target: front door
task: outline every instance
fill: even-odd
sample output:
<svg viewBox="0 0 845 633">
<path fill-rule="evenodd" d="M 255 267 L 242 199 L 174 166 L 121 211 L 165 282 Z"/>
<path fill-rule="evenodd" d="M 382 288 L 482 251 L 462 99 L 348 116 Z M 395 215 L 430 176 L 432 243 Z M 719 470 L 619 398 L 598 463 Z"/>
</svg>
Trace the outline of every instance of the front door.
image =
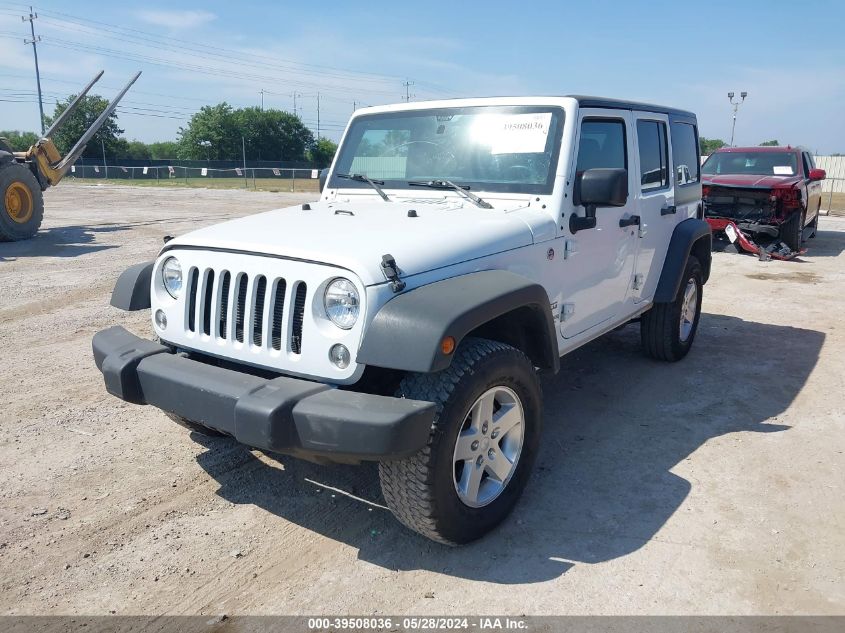
<svg viewBox="0 0 845 633">
<path fill-rule="evenodd" d="M 808 152 L 803 152 L 803 158 L 804 176 L 806 184 L 808 197 L 806 215 L 806 223 L 810 223 L 818 213 L 821 205 L 822 181 L 817 180 L 813 181 L 809 180 L 809 174 L 812 169 L 815 169 L 815 164 L 813 156 Z"/>
<path fill-rule="evenodd" d="M 563 338 L 571 338 L 607 323 L 622 314 L 628 301 L 637 245 L 637 225 L 620 227 L 620 220 L 627 219 L 636 214 L 636 200 L 630 193 L 624 207 L 599 207 L 596 212 L 597 227 L 566 235 L 577 251 L 566 276 L 560 325 Z M 635 180 L 631 169 L 632 115 L 630 111 L 599 109 L 581 109 L 579 116 L 576 163 L 574 185 L 585 170 L 595 168 L 623 168 L 628 170 L 629 192 L 635 191 Z M 584 215 L 584 207 L 578 207 L 575 212 Z"/>
</svg>

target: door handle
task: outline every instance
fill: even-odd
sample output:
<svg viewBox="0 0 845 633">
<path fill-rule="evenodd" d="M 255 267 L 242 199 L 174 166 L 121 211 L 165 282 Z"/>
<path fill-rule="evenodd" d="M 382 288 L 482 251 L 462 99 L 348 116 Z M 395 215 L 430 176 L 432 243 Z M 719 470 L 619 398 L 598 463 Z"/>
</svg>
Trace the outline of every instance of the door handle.
<svg viewBox="0 0 845 633">
<path fill-rule="evenodd" d="M 619 220 L 619 228 L 625 228 L 631 226 L 636 226 L 640 225 L 640 216 L 636 215 L 632 215 L 627 218 L 623 218 Z"/>
<path fill-rule="evenodd" d="M 672 214 L 676 214 L 677 210 L 676 206 L 674 205 L 667 205 L 662 207 L 660 212 L 662 217 L 663 216 Z"/>
</svg>

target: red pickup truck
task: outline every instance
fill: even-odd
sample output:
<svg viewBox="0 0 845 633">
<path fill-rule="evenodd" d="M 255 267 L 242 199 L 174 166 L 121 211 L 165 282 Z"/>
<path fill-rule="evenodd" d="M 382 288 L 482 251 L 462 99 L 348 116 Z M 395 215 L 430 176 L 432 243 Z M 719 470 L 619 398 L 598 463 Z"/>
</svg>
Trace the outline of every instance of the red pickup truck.
<svg viewBox="0 0 845 633">
<path fill-rule="evenodd" d="M 777 258 L 788 258 L 802 251 L 801 245 L 804 239 L 815 235 L 821 203 L 821 182 L 826 175 L 824 170 L 816 168 L 812 155 L 800 147 L 767 147 L 723 148 L 711 154 L 702 167 L 704 215 L 715 234 L 723 232 L 742 249 L 762 256 L 767 254 Z"/>
</svg>

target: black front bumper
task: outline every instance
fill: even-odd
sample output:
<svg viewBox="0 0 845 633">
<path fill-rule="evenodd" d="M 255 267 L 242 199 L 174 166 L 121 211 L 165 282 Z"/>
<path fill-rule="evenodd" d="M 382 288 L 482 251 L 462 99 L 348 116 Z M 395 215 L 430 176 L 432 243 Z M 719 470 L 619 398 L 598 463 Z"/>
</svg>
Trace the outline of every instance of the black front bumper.
<svg viewBox="0 0 845 633">
<path fill-rule="evenodd" d="M 268 379 L 203 363 L 174 353 L 171 348 L 135 336 L 118 325 L 96 333 L 92 342 L 96 365 L 103 374 L 107 392 L 128 402 L 151 405 L 231 435 L 240 442 L 259 449 L 305 456 L 316 456 L 339 460 L 386 460 L 409 456 L 425 446 L 435 414 L 435 403 L 374 395 L 338 389 L 325 384 L 287 377 Z"/>
</svg>

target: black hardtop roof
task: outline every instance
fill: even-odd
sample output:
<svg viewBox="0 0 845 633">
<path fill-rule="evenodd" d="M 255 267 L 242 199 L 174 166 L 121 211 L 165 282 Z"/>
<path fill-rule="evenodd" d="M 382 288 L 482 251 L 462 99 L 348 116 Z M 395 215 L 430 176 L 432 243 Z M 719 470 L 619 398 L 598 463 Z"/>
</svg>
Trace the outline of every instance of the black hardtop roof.
<svg viewBox="0 0 845 633">
<path fill-rule="evenodd" d="M 580 107 L 603 108 L 607 108 L 629 110 L 639 110 L 692 118 L 696 120 L 696 115 L 692 112 L 670 107 L 640 102 L 636 102 L 592 96 L 576 95 L 566 95 L 569 97 L 577 100 Z"/>
</svg>

